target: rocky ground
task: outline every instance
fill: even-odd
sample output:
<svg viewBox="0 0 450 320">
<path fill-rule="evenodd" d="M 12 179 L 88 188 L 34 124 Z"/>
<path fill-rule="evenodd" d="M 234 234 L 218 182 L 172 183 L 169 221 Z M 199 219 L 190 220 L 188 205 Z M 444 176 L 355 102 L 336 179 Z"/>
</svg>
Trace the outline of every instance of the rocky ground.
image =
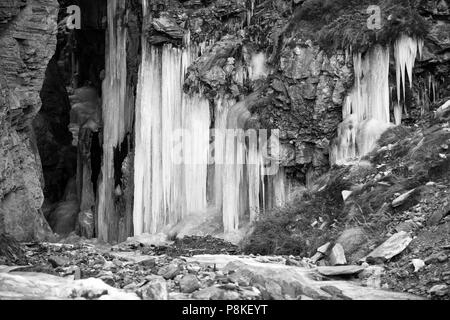
<svg viewBox="0 0 450 320">
<path fill-rule="evenodd" d="M 222 240 L 209 237 L 188 237 L 174 242 L 154 243 L 154 237 L 129 239 L 127 242 L 112 246 L 73 237 L 62 243 L 29 243 L 21 245 L 26 259 L 26 264 L 19 266 L 5 256 L 0 267 L 0 299 L 146 299 L 150 300 L 185 299 L 211 300 L 308 299 L 328 300 L 335 299 L 420 299 L 417 296 L 374 288 L 369 285 L 375 274 L 373 268 L 368 265 L 356 266 L 318 267 L 309 260 L 291 256 L 267 256 L 239 255 L 239 248 Z M 213 253 L 217 254 L 194 255 L 198 253 Z"/>
<path fill-rule="evenodd" d="M 244 242 L 244 253 L 276 254 L 296 250 L 299 255 L 310 257 L 310 261 L 321 267 L 368 264 L 375 275 L 369 282 L 374 287 L 406 292 L 430 299 L 450 299 L 449 259 L 450 253 L 450 177 L 450 133 L 448 104 L 444 104 L 435 114 L 424 117 L 421 123 L 410 126 L 400 126 L 390 129 L 382 136 L 373 152 L 363 159 L 340 166 L 335 166 L 309 189 L 300 191 L 297 199 L 289 206 L 267 216 L 257 223 L 252 234 Z M 366 277 L 362 272 L 358 277 Z"/>
</svg>

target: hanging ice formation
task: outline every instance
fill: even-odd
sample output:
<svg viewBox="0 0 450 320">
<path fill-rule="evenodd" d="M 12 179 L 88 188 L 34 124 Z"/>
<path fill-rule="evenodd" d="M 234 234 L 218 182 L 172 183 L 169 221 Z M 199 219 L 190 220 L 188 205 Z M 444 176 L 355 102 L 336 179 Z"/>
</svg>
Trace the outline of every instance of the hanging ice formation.
<svg viewBox="0 0 450 320">
<path fill-rule="evenodd" d="M 341 164 L 353 158 L 364 156 L 372 150 L 376 142 L 383 132 L 391 126 L 390 120 L 389 64 L 390 60 L 389 49 L 376 44 L 363 58 L 361 53 L 353 54 L 355 81 L 354 87 L 345 100 L 343 108 L 343 121 L 339 126 L 336 140 L 332 147 L 330 159 L 331 163 Z M 417 52 L 422 53 L 423 41 L 403 35 L 396 41 L 394 49 L 396 62 L 397 88 L 398 100 L 394 107 L 394 116 L 395 124 L 400 124 L 402 116 L 401 97 L 401 83 L 403 86 L 403 94 L 405 94 L 406 72 L 412 88 L 412 74 Z"/>
<path fill-rule="evenodd" d="M 400 111 L 396 111 L 397 118 L 396 116 L 395 122 L 397 125 L 401 123 L 401 92 L 403 92 L 403 98 L 405 98 L 406 88 L 406 73 L 408 76 L 410 88 L 412 88 L 413 81 L 413 70 L 416 58 L 418 52 L 420 57 L 422 56 L 423 44 L 424 46 L 423 40 L 412 38 L 403 34 L 396 42 L 394 46 L 395 57 L 396 61 L 396 67 L 397 101 L 398 103 L 396 107 L 400 109 Z M 407 112 L 406 107 L 405 110 Z"/>
<path fill-rule="evenodd" d="M 144 40 L 137 96 L 135 173 L 134 224 L 135 234 L 159 232 L 164 226 L 177 223 L 188 212 L 205 210 L 207 206 L 206 196 L 208 155 L 209 151 L 209 102 L 199 95 L 190 96 L 183 93 L 182 85 L 187 68 L 200 48 L 185 41 L 184 48 L 176 48 L 169 44 L 161 47 L 151 46 Z"/>
<path fill-rule="evenodd" d="M 201 93 L 185 94 L 182 89 L 187 68 L 196 57 L 206 49 L 204 44 L 191 44 L 187 32 L 182 49 L 171 45 L 153 46 L 148 43 L 143 35 L 142 61 L 140 66 L 136 105 L 135 141 L 134 198 L 133 218 L 135 235 L 145 233 L 157 233 L 192 213 L 207 212 L 208 206 L 212 206 L 222 213 L 224 232 L 236 231 L 240 226 L 244 215 L 249 216 L 251 221 L 257 219 L 259 212 L 264 209 L 265 185 L 264 153 L 261 149 L 261 138 L 256 131 L 244 130 L 251 115 L 247 108 L 247 99 L 238 102 L 221 94 L 214 102 L 214 116 L 210 115 L 210 102 Z M 245 80 L 246 70 L 242 69 L 236 73 L 237 80 Z M 255 66 L 257 77 L 262 76 L 261 63 Z M 284 184 L 278 183 L 277 189 L 281 193 Z M 147 12 L 148 1 L 144 1 L 144 12 Z M 210 130 L 212 117 L 214 121 L 214 130 Z"/>
<path fill-rule="evenodd" d="M 247 104 L 251 97 L 237 103 L 232 99 L 221 97 L 216 100 L 215 107 L 214 140 L 214 188 L 212 192 L 214 200 L 213 205 L 222 213 L 224 230 L 226 232 L 236 231 L 239 227 L 243 216 L 248 214 L 250 221 L 255 221 L 263 207 L 265 194 L 264 175 L 264 163 L 261 138 L 256 130 L 250 129 L 246 130 L 246 125 L 251 116 L 247 108 Z"/>
<path fill-rule="evenodd" d="M 103 132 L 104 140 L 103 149 L 102 172 L 99 188 L 98 219 L 98 238 L 107 241 L 117 240 L 118 228 L 118 218 L 114 216 L 115 212 L 114 205 L 114 194 L 116 186 L 114 179 L 114 148 L 119 147 L 131 125 L 131 116 L 127 110 L 127 96 L 128 92 L 127 83 L 127 69 L 126 52 L 127 28 L 122 25 L 122 21 L 118 18 L 125 10 L 125 2 L 118 0 L 108 1 L 107 11 L 108 19 L 105 78 L 103 82 L 103 97 L 102 106 L 104 127 Z"/>
<path fill-rule="evenodd" d="M 376 128 L 384 128 L 384 124 L 389 123 L 389 49 L 378 45 L 371 49 L 363 58 L 361 53 L 354 54 L 353 58 L 354 64 L 355 84 L 353 89 L 347 97 L 343 107 L 343 117 L 344 121 L 338 126 L 338 137 L 332 151 L 331 163 L 342 163 L 358 155 L 362 156 L 373 147 L 373 144 L 379 136 L 381 131 Z M 365 131 L 364 135 L 360 135 L 361 130 Z M 367 129 L 362 127 L 367 125 Z"/>
</svg>

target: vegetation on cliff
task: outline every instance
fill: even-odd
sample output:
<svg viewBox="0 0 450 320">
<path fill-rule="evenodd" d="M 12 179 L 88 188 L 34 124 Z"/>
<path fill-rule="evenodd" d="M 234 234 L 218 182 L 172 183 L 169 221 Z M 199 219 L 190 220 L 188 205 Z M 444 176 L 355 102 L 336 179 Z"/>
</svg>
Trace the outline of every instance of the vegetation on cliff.
<svg viewBox="0 0 450 320">
<path fill-rule="evenodd" d="M 427 35 L 429 28 L 427 21 L 418 13 L 420 0 L 342 0 L 335 1 L 325 0 L 308 0 L 299 7 L 294 14 L 287 29 L 288 32 L 303 30 L 310 30 L 308 36 L 313 38 L 324 48 L 328 50 L 343 49 L 352 49 L 356 51 L 364 51 L 376 44 L 391 44 L 398 39 L 399 35 L 404 34 L 414 37 L 423 38 Z M 368 28 L 368 20 L 374 12 L 368 10 L 369 6 L 379 6 L 380 10 L 381 23 L 379 27 L 373 28 Z"/>
</svg>

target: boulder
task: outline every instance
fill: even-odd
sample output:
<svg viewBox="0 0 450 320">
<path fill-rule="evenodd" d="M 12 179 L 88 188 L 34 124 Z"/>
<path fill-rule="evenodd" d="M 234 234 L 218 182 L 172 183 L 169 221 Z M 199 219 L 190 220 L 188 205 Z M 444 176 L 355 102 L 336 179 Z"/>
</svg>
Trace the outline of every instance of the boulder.
<svg viewBox="0 0 450 320">
<path fill-rule="evenodd" d="M 144 300 L 168 300 L 168 290 L 167 283 L 163 277 L 153 275 L 146 278 L 148 282 L 137 290 L 136 293 Z"/>
<path fill-rule="evenodd" d="M 360 249 L 368 240 L 367 234 L 362 227 L 356 227 L 358 228 L 353 228 L 345 230 L 339 237 L 335 242 L 341 245 L 347 257 Z"/>
<path fill-rule="evenodd" d="M 185 275 L 180 281 L 180 286 L 181 292 L 186 293 L 191 293 L 199 289 L 200 287 L 200 283 L 196 276 L 194 275 Z"/>
</svg>

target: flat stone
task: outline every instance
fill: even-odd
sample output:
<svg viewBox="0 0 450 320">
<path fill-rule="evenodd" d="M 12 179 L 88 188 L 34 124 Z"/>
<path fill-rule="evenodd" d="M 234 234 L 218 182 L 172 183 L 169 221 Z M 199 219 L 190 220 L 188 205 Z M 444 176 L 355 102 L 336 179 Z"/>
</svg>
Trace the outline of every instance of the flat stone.
<svg viewBox="0 0 450 320">
<path fill-rule="evenodd" d="M 329 256 L 330 263 L 332 266 L 341 265 L 345 265 L 347 262 L 344 249 L 341 244 L 337 243 L 333 248 Z"/>
<path fill-rule="evenodd" d="M 408 233 L 403 231 L 397 233 L 393 235 L 386 241 L 381 245 L 374 250 L 368 255 L 362 260 L 364 260 L 369 262 L 372 261 L 378 262 L 379 261 L 383 262 L 389 260 L 404 251 L 408 246 L 412 240 Z"/>
<path fill-rule="evenodd" d="M 327 276 L 333 276 L 348 275 L 357 274 L 361 272 L 366 269 L 366 267 L 355 265 L 348 265 L 346 266 L 331 266 L 317 267 L 317 271 L 321 274 Z"/>
</svg>

